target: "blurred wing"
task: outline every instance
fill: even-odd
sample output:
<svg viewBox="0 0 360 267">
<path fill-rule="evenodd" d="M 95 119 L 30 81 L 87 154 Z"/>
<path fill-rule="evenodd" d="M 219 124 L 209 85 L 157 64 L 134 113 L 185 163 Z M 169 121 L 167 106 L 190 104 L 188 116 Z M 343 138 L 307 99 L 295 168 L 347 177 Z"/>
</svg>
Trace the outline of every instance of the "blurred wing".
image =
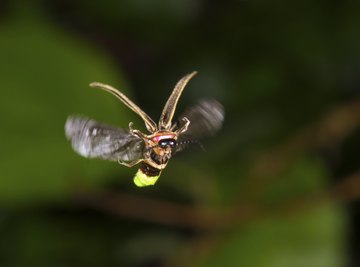
<svg viewBox="0 0 360 267">
<path fill-rule="evenodd" d="M 224 108 L 219 102 L 214 99 L 206 99 L 199 101 L 199 103 L 187 109 L 180 117 L 177 123 L 177 127 L 181 127 L 184 123 L 181 118 L 186 117 L 190 122 L 189 126 L 186 132 L 182 133 L 178 138 L 179 149 L 177 150 L 182 150 L 184 145 L 192 141 L 192 140 L 196 141 L 202 138 L 214 135 L 222 126 L 224 118 Z"/>
<path fill-rule="evenodd" d="M 143 140 L 135 136 L 131 135 L 129 131 L 99 123 L 93 120 L 87 118 L 75 116 L 69 116 L 65 125 L 65 134 L 70 141 L 74 150 L 81 155 L 88 158 L 98 158 L 115 161 L 122 161 L 129 162 L 140 159 L 143 154 L 144 144 Z"/>
</svg>

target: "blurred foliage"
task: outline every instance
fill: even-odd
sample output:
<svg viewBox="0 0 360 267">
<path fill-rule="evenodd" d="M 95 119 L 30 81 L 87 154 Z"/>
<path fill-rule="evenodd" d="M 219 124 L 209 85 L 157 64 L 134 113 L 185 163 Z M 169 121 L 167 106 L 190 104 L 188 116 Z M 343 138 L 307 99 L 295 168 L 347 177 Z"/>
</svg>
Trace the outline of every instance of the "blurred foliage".
<svg viewBox="0 0 360 267">
<path fill-rule="evenodd" d="M 277 267 L 298 266 L 320 267 L 325 266 L 341 266 L 343 263 L 334 251 L 342 250 L 341 246 L 342 238 L 340 232 L 334 234 L 334 229 L 339 229 L 344 226 L 341 219 L 342 213 L 334 213 L 333 207 L 326 207 L 322 210 L 308 213 L 300 218 L 296 216 L 292 217 L 265 218 L 259 222 L 256 222 L 231 233 L 225 240 L 224 246 L 213 256 L 205 266 L 237 266 L 241 265 L 262 267 L 263 266 Z"/>
<path fill-rule="evenodd" d="M 282 1 L 143 1 L 83 1 L 58 0 L 54 1 L 7 1 L 0 5 L 0 58 L 1 92 L 0 103 L 2 152 L 0 157 L 0 266 L 188 266 L 327 267 L 346 266 L 347 234 L 351 233 L 346 210 L 337 200 L 311 201 L 313 196 L 320 196 L 342 177 L 357 171 L 359 139 L 356 133 L 346 140 L 344 149 L 341 142 L 282 152 L 282 145 L 290 143 L 303 147 L 292 136 L 327 116 L 330 111 L 357 97 L 360 82 L 359 75 L 360 16 L 358 3 L 350 2 L 303 1 L 298 3 Z M 180 100 L 178 113 L 201 97 L 216 97 L 224 104 L 226 112 L 224 128 L 216 137 L 206 143 L 205 153 L 196 147 L 174 157 L 154 188 L 136 189 L 131 180 L 136 168 L 129 169 L 110 162 L 84 159 L 74 153 L 64 135 L 64 122 L 69 114 L 82 114 L 100 121 L 123 127 L 133 120 L 137 128 L 144 130 L 143 123 L 129 110 L 110 95 L 88 87 L 89 82 L 98 81 L 113 85 L 129 96 L 156 120 L 175 82 L 183 75 L 197 69 L 200 74 L 192 80 Z M 198 208 L 200 216 L 206 210 L 226 211 L 238 206 L 248 208 L 239 210 L 234 221 L 224 216 L 215 219 L 231 226 L 225 229 L 203 229 L 180 224 L 185 218 L 174 223 L 164 207 L 186 216 L 192 208 Z M 118 192 L 120 200 L 110 199 L 108 208 L 101 204 L 101 199 L 81 199 L 81 193 L 102 191 Z M 136 206 L 137 201 L 149 198 L 151 208 Z M 124 192 L 134 198 L 124 198 Z M 152 219 L 161 217 L 163 223 Z"/>
<path fill-rule="evenodd" d="M 2 173 L 0 192 L 2 205 L 20 201 L 24 204 L 38 200 L 64 198 L 76 183 L 98 183 L 104 180 L 102 176 L 110 166 L 110 164 L 98 162 L 89 165 L 76 155 L 71 153 L 67 142 L 64 137 L 64 123 L 68 115 L 72 113 L 81 113 L 101 119 L 121 123 L 126 123 L 123 114 L 131 113 L 124 107 L 120 116 L 116 103 L 101 92 L 95 91 L 86 86 L 94 80 L 105 81 L 116 84 L 119 79 L 120 75 L 111 68 L 111 62 L 105 55 L 86 45 L 82 42 L 73 38 L 60 29 L 53 26 L 44 18 L 24 10 L 19 14 L 4 22 L 0 28 L 1 40 L 0 46 L 2 62 L 1 67 L 3 92 L 1 99 L 1 113 L 3 117 L 3 129 L 1 133 L 2 140 L 6 140 L 3 144 L 3 151 L 0 162 Z M 88 169 L 84 167 L 90 165 Z"/>
</svg>

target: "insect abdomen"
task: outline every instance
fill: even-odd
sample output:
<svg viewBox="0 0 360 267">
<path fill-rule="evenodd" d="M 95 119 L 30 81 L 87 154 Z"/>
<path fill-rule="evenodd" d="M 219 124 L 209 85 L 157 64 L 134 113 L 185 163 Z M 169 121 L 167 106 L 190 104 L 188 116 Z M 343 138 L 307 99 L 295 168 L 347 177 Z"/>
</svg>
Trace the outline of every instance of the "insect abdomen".
<svg viewBox="0 0 360 267">
<path fill-rule="evenodd" d="M 134 178 L 134 182 L 138 187 L 142 187 L 152 185 L 154 185 L 159 177 L 162 171 L 152 166 L 145 162 L 142 162 L 139 169 L 136 174 Z"/>
</svg>

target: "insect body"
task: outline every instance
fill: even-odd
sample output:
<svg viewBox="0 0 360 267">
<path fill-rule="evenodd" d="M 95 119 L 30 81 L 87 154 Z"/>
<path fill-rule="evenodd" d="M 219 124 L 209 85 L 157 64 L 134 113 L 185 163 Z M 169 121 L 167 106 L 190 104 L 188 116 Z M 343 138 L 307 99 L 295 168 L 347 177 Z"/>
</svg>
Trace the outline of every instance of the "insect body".
<svg viewBox="0 0 360 267">
<path fill-rule="evenodd" d="M 90 158 L 99 158 L 109 160 L 116 161 L 123 165 L 130 167 L 140 163 L 140 167 L 134 178 L 134 182 L 138 187 L 154 185 L 173 154 L 184 149 L 186 145 L 200 138 L 213 134 L 221 128 L 224 117 L 224 111 L 222 105 L 215 100 L 211 99 L 201 101 L 196 105 L 190 108 L 174 123 L 172 121 L 178 100 L 184 88 L 188 82 L 197 72 L 192 72 L 181 79 L 176 85 L 163 110 L 158 125 L 142 110 L 122 93 L 114 88 L 108 85 L 96 82 L 90 84 L 91 87 L 96 87 L 106 91 L 114 95 L 118 98 L 127 106 L 141 117 L 145 123 L 145 125 L 150 134 L 145 134 L 138 130 L 133 128 L 133 123 L 129 122 L 129 130 L 122 129 L 99 123 L 93 120 L 78 116 L 70 116 L 67 120 L 65 126 L 65 134 L 71 141 L 73 149 L 81 155 Z"/>
</svg>

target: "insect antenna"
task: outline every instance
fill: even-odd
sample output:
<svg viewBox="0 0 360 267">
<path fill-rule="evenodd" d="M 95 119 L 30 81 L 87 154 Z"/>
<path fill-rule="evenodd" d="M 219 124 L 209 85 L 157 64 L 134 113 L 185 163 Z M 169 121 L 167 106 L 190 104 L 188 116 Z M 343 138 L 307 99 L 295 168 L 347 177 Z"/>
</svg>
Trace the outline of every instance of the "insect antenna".
<svg viewBox="0 0 360 267">
<path fill-rule="evenodd" d="M 201 149 L 201 150 L 205 151 L 205 148 L 202 143 L 198 140 L 184 140 L 180 142 L 179 141 L 178 146 L 193 144 L 197 144 Z"/>
<path fill-rule="evenodd" d="M 122 93 L 113 87 L 109 85 L 103 84 L 98 82 L 94 82 L 90 84 L 90 86 L 95 88 L 99 88 L 112 94 L 122 101 L 124 104 L 136 113 L 142 118 L 145 123 L 146 127 L 149 132 L 153 133 L 157 130 L 157 126 L 155 122 L 143 111 L 134 103 Z"/>
</svg>

